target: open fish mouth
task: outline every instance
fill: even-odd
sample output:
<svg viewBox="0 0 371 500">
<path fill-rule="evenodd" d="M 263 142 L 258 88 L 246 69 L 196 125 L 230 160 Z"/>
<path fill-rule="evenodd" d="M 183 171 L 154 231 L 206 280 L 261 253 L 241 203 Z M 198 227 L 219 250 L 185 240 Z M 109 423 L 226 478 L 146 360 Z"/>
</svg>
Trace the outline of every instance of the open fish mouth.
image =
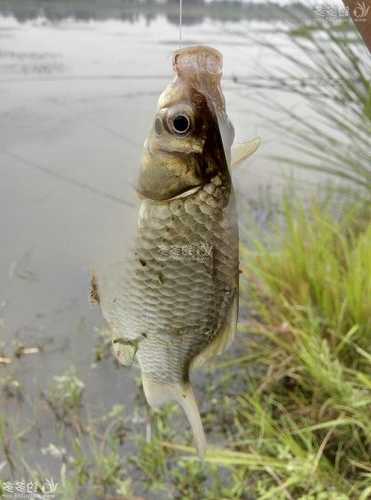
<svg viewBox="0 0 371 500">
<path fill-rule="evenodd" d="M 213 48 L 205 46 L 195 46 L 176 50 L 173 56 L 173 68 L 179 78 L 205 96 L 212 104 L 216 109 L 217 113 L 225 112 L 225 101 L 222 93 L 220 84 L 222 75 L 223 61 L 223 56 L 219 51 Z"/>
<path fill-rule="evenodd" d="M 221 86 L 221 81 L 223 73 L 223 56 L 218 50 L 207 46 L 193 46 L 180 49 L 174 52 L 173 59 L 173 67 L 178 79 L 193 88 L 200 93 L 205 96 L 210 109 L 215 115 L 219 128 L 225 153 L 229 165 L 231 160 L 229 152 L 234 139 L 234 129 L 226 113 L 225 100 Z"/>
</svg>

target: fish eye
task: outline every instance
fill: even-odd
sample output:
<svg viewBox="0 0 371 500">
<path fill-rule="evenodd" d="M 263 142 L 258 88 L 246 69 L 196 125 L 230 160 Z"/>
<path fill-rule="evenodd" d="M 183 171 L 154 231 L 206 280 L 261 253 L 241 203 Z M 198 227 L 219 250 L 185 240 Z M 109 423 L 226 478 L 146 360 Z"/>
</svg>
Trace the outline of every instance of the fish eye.
<svg viewBox="0 0 371 500">
<path fill-rule="evenodd" d="M 190 118 L 185 114 L 178 114 L 173 117 L 172 116 L 171 122 L 172 128 L 175 133 L 179 135 L 183 135 L 187 133 L 189 131 L 191 124 Z"/>
</svg>

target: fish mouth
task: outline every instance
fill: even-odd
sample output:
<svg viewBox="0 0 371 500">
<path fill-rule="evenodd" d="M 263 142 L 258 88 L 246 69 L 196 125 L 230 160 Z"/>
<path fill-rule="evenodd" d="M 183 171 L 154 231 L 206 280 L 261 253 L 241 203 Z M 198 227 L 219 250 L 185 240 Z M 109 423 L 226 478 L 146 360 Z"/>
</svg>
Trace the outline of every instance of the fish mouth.
<svg viewBox="0 0 371 500">
<path fill-rule="evenodd" d="M 210 111 L 215 115 L 221 135 L 228 162 L 230 162 L 230 156 L 229 151 L 234 139 L 234 129 L 227 115 L 226 111 L 225 100 L 222 91 L 221 84 L 221 80 L 223 72 L 223 56 L 219 51 L 211 47 L 205 46 L 193 46 L 180 49 L 174 52 L 173 59 L 173 68 L 176 74 L 175 84 L 178 80 L 193 88 L 205 97 Z"/>
<path fill-rule="evenodd" d="M 222 54 L 216 49 L 211 47 L 199 45 L 200 46 L 194 46 L 186 47 L 176 50 L 173 55 L 173 69 L 180 77 L 192 74 L 193 73 L 203 73 L 220 79 L 222 74 L 223 58 Z"/>
<path fill-rule="evenodd" d="M 221 89 L 221 83 L 223 63 L 223 55 L 217 50 L 207 46 L 192 46 L 180 49 L 174 52 L 173 59 L 173 68 L 176 74 L 177 78 L 188 84 L 206 97 L 210 104 L 212 104 L 218 114 L 225 112 L 225 101 Z"/>
</svg>

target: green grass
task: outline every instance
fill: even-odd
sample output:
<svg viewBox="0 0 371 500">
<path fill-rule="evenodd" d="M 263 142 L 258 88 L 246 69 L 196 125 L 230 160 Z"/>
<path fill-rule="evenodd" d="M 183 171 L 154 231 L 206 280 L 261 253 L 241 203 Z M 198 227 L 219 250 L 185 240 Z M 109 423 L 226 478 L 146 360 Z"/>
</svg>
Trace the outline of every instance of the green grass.
<svg viewBox="0 0 371 500">
<path fill-rule="evenodd" d="M 82 405 L 83 392 L 85 388 L 85 384 L 77 377 L 75 368 L 71 367 L 66 373 L 58 376 L 54 376 L 53 381 L 48 391 L 47 400 L 51 406 L 63 416 L 65 416 L 74 411 L 78 410 Z"/>
<path fill-rule="evenodd" d="M 294 46 L 295 51 L 287 50 L 287 44 L 280 45 L 270 42 L 258 41 L 271 55 L 272 60 L 276 59 L 277 65 L 268 65 L 259 77 L 259 87 L 277 90 L 301 97 L 301 106 L 288 106 L 281 103 L 282 99 L 269 101 L 265 98 L 262 102 L 262 109 L 268 109 L 268 113 L 264 113 L 266 124 L 270 122 L 276 132 L 282 136 L 282 142 L 289 147 L 288 153 L 273 156 L 275 161 L 295 167 L 326 174 L 337 183 L 337 189 L 344 188 L 347 193 L 352 188 L 360 196 L 369 197 L 371 189 L 371 162 L 370 147 L 371 125 L 371 62 L 368 51 L 350 19 L 340 21 L 332 20 L 326 21 L 315 16 L 304 25 L 295 20 L 294 24 L 295 30 L 288 28 L 286 33 L 289 46 Z M 272 108 L 280 113 L 279 120 L 271 119 Z M 347 26 L 345 34 L 338 26 Z M 299 29 L 301 37 L 295 34 Z"/>
<path fill-rule="evenodd" d="M 251 386 L 236 399 L 239 433 L 226 450 L 209 452 L 207 460 L 232 468 L 234 474 L 243 472 L 252 479 L 248 490 L 259 498 L 332 499 L 371 498 L 371 348 L 371 227 L 369 218 L 357 211 L 343 216 L 338 220 L 331 214 L 331 210 L 315 204 L 309 208 L 287 202 L 284 214 L 286 230 L 273 251 L 270 245 L 257 241 L 254 250 L 243 248 L 244 287 L 242 296 L 250 308 L 251 318 L 242 326 L 248 341 L 249 355 L 253 357 L 258 368 L 256 377 L 250 378 Z M 245 369 L 241 358 L 241 371 Z"/>
</svg>

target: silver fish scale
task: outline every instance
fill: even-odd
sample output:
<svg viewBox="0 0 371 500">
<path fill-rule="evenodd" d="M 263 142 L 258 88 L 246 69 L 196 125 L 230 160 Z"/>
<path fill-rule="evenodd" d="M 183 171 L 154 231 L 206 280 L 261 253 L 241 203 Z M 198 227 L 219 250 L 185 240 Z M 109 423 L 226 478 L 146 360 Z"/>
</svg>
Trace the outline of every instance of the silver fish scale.
<svg viewBox="0 0 371 500">
<path fill-rule="evenodd" d="M 198 192 L 186 198 L 179 198 L 163 203 L 146 200 L 142 202 L 137 235 L 134 249 L 129 258 L 127 275 L 123 292 L 113 299 L 105 316 L 115 331 L 126 340 L 138 341 L 138 358 L 142 371 L 158 382 L 180 382 L 188 377 L 188 369 L 191 361 L 209 345 L 223 328 L 229 310 L 238 292 L 238 232 L 232 185 L 224 186 L 218 175 Z"/>
</svg>

